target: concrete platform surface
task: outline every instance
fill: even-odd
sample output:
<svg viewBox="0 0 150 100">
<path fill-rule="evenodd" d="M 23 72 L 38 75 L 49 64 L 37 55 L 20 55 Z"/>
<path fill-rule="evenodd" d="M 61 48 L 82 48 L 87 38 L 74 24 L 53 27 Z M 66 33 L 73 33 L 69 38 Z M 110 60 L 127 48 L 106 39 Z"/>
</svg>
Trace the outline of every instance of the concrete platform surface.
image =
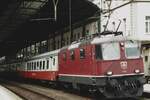
<svg viewBox="0 0 150 100">
<path fill-rule="evenodd" d="M 0 86 L 0 100 L 24 100 L 22 99 L 12 92 L 2 86 Z"/>
</svg>

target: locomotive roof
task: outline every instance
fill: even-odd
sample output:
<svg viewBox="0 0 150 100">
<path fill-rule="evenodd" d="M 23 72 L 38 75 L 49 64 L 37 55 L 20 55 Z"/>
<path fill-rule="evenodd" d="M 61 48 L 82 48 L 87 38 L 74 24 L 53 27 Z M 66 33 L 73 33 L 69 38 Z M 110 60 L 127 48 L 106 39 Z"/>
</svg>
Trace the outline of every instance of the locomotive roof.
<svg viewBox="0 0 150 100">
<path fill-rule="evenodd" d="M 111 35 L 107 36 L 97 36 L 93 38 L 92 37 L 88 37 L 88 39 L 86 39 L 79 41 L 73 42 L 68 48 L 69 50 L 77 48 L 81 45 L 89 43 L 91 44 L 95 44 L 106 43 L 113 42 L 126 41 L 130 40 L 134 41 L 138 41 L 138 39 L 133 37 L 125 36 L 121 35 L 113 36 L 115 35 Z"/>
<path fill-rule="evenodd" d="M 115 36 L 101 37 L 97 37 L 93 38 L 93 41 L 92 39 L 91 44 L 95 44 L 104 43 L 113 42 L 126 41 L 132 40 L 133 41 L 137 41 L 139 40 L 133 37 L 127 36 L 117 35 L 119 36 Z"/>
</svg>

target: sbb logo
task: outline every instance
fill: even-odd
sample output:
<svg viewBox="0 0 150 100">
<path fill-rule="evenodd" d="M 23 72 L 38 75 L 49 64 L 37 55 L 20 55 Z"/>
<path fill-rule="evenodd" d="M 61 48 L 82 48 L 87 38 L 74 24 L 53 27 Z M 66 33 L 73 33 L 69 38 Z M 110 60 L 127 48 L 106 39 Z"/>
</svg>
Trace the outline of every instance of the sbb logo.
<svg viewBox="0 0 150 100">
<path fill-rule="evenodd" d="M 127 69 L 128 65 L 127 67 L 127 61 L 121 61 L 120 64 L 122 70 L 123 68 L 123 70 Z"/>
</svg>

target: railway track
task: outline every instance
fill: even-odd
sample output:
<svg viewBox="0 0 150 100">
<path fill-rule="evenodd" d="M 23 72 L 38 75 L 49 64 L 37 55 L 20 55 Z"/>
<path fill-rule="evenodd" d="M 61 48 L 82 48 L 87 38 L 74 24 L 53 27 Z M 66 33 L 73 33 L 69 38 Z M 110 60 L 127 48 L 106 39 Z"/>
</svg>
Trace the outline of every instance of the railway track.
<svg viewBox="0 0 150 100">
<path fill-rule="evenodd" d="M 14 84 L 2 84 L 2 86 L 3 86 L 11 91 L 20 97 L 24 100 L 54 100 L 54 99 L 45 95 L 41 94 L 38 92 L 33 91 L 30 89 L 28 89 L 24 87 L 18 86 Z"/>
<path fill-rule="evenodd" d="M 27 84 L 9 81 L 5 82 L 7 81 L 3 81 L 2 83 L 1 81 L 1 85 L 13 92 L 17 95 L 24 99 L 25 100 L 91 100 L 91 99 L 87 97 L 83 97 L 75 94 L 69 93 L 68 93 L 64 91 L 53 89 L 51 89 L 49 88 L 31 84 Z"/>
<path fill-rule="evenodd" d="M 94 97 L 89 97 L 88 95 L 82 96 L 81 96 L 77 94 L 67 93 L 61 90 L 51 89 L 53 88 L 49 89 L 51 88 L 41 86 L 22 83 L 21 84 L 16 82 L 2 82 L 2 85 L 16 94 L 25 100 L 106 100 L 108 99 L 103 99 L 100 97 L 92 98 Z M 118 100 L 150 100 L 150 98 L 149 97 L 145 97 L 145 95 L 142 96 L 144 97 L 139 98 L 135 98 L 121 99 L 117 99 Z M 112 99 L 112 100 L 116 100 L 116 99 Z"/>
</svg>

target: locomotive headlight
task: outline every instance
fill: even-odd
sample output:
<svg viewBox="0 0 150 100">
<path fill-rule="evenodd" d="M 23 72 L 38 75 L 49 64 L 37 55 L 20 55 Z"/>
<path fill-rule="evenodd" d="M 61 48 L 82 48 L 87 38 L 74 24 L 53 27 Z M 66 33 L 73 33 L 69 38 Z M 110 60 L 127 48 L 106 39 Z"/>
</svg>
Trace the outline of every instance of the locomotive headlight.
<svg viewBox="0 0 150 100">
<path fill-rule="evenodd" d="M 112 71 L 108 71 L 107 74 L 109 76 L 110 76 L 114 73 Z"/>
<path fill-rule="evenodd" d="M 140 73 L 140 70 L 139 69 L 135 69 L 135 73 Z"/>
</svg>

